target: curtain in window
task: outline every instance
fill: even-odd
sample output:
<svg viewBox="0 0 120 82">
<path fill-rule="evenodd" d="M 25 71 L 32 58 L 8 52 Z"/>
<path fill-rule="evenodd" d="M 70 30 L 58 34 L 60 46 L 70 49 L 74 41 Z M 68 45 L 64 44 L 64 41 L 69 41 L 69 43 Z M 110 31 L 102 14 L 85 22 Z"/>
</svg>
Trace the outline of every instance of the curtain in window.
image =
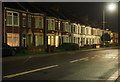
<svg viewBox="0 0 120 82">
<path fill-rule="evenodd" d="M 19 46 L 19 35 L 15 33 L 10 33 L 12 34 L 7 34 L 7 44 L 11 46 Z"/>
</svg>

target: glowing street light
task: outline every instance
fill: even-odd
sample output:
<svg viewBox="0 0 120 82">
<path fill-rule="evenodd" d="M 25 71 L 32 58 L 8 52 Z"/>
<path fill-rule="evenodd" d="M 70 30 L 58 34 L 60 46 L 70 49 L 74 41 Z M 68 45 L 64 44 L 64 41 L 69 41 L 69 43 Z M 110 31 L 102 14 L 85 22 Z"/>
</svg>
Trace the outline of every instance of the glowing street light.
<svg viewBox="0 0 120 82">
<path fill-rule="evenodd" d="M 116 5 L 112 3 L 113 4 L 109 4 L 108 7 L 108 9 L 111 11 L 115 10 L 116 6 Z"/>
<path fill-rule="evenodd" d="M 107 9 L 109 10 L 112 11 L 116 9 L 116 5 L 112 3 L 107 6 Z M 103 9 L 103 30 L 105 29 L 105 9 Z M 104 42 L 104 36 L 103 36 L 103 42 Z M 103 34 L 104 35 L 104 34 Z"/>
</svg>

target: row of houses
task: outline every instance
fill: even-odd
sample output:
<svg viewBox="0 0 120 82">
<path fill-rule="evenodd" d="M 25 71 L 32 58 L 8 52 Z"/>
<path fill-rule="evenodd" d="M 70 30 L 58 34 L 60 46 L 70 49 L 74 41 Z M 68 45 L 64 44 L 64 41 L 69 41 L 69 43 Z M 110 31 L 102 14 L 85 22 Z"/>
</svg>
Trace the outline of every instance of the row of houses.
<svg viewBox="0 0 120 82">
<path fill-rule="evenodd" d="M 75 43 L 79 45 L 79 47 L 83 47 L 86 45 L 101 44 L 101 37 L 103 33 L 109 33 L 112 38 L 113 39 L 109 42 L 111 43 L 115 43 L 118 42 L 118 34 L 114 32 L 100 29 L 99 27 L 92 27 L 91 25 L 87 25 L 82 23 L 78 21 L 70 21 L 73 20 L 66 17 L 66 16 L 59 13 L 56 13 L 51 10 L 51 11 L 46 9 L 43 10 L 38 7 L 32 7 L 31 5 L 27 7 L 28 8 L 22 6 L 19 4 L 18 4 L 15 6 L 16 3 L 14 3 L 14 8 L 13 6 L 12 8 L 13 4 L 9 3 L 3 3 L 2 11 L 2 22 L 3 20 L 2 27 L 2 41 L 7 44 L 14 47 L 25 47 L 35 49 L 39 49 L 40 51 L 44 51 L 46 50 L 48 45 L 57 47 L 62 44 L 65 43 Z"/>
</svg>

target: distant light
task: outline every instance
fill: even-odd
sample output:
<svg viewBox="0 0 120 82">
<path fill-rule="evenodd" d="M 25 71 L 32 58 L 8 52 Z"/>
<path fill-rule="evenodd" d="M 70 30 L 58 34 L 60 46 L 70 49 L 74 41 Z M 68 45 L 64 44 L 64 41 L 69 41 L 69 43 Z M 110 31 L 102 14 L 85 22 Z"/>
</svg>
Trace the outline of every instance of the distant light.
<svg viewBox="0 0 120 82">
<path fill-rule="evenodd" d="M 105 29 L 108 31 L 110 29 Z"/>
<path fill-rule="evenodd" d="M 113 4 L 109 4 L 108 7 L 108 9 L 111 11 L 115 10 L 116 6 L 116 5 L 112 3 Z"/>
</svg>

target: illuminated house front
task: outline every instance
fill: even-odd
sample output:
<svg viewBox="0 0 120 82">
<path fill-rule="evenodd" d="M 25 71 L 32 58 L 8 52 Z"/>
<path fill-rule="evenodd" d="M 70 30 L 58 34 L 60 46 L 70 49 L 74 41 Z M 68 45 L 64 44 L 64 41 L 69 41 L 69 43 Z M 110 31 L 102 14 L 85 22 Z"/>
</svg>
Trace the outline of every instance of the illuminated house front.
<svg viewBox="0 0 120 82">
<path fill-rule="evenodd" d="M 33 48 L 33 49 L 38 47 L 41 49 L 39 50 L 44 50 L 45 45 L 44 40 L 44 14 L 42 14 L 39 12 L 29 12 L 29 10 L 26 11 L 12 8 L 7 7 L 3 7 L 4 14 L 3 15 L 3 20 L 5 21 L 3 25 L 3 42 L 8 44 L 9 45 L 13 47 L 22 47 Z"/>
<path fill-rule="evenodd" d="M 90 46 L 96 44 L 102 44 L 101 37 L 103 34 L 104 33 L 109 33 L 112 39 L 110 42 L 111 44 L 114 43 L 118 43 L 118 33 L 106 30 L 103 30 L 99 28 L 93 27 L 86 25 L 82 20 L 81 22 L 75 19 L 78 19 L 71 16 L 65 16 L 62 14 L 54 12 L 50 10 L 45 10 L 43 11 L 38 8 L 38 9 L 33 8 L 29 6 L 26 8 L 27 7 L 22 8 L 17 5 L 16 6 L 20 8 L 15 8 L 15 5 L 14 8 L 5 5 L 1 8 L 3 8 L 2 17 L 3 22 L 2 25 L 2 41 L 13 47 L 21 47 L 26 48 L 29 50 L 38 51 L 36 50 L 43 51 L 47 50 L 48 46 L 57 47 L 62 44 L 65 43 L 74 43 L 79 45 L 79 47 L 85 47 L 83 46 L 88 45 Z"/>
</svg>

